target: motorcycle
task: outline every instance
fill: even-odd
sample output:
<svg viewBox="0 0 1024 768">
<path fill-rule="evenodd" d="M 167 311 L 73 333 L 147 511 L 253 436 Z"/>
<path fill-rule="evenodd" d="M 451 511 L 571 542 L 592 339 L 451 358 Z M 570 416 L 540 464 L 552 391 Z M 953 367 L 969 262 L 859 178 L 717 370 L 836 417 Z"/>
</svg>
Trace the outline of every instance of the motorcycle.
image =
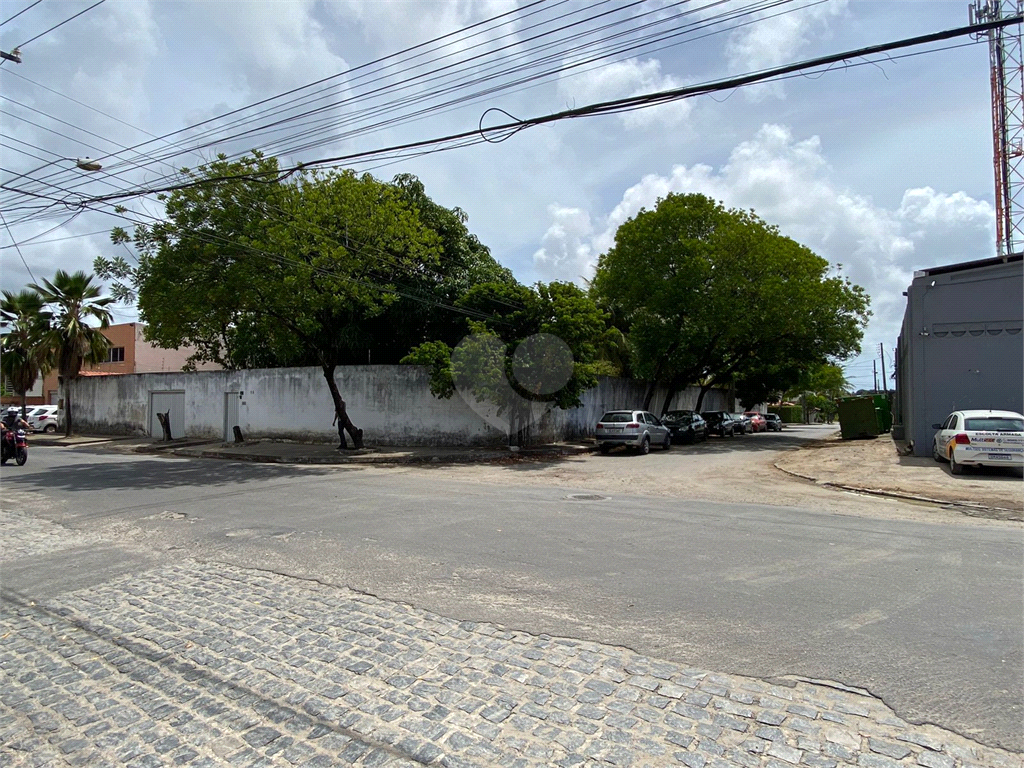
<svg viewBox="0 0 1024 768">
<path fill-rule="evenodd" d="M 24 429 L 8 430 L 4 432 L 3 440 L 0 443 L 0 464 L 5 464 L 9 459 L 14 458 L 17 465 L 22 467 L 27 461 L 28 454 L 26 433 Z"/>
</svg>

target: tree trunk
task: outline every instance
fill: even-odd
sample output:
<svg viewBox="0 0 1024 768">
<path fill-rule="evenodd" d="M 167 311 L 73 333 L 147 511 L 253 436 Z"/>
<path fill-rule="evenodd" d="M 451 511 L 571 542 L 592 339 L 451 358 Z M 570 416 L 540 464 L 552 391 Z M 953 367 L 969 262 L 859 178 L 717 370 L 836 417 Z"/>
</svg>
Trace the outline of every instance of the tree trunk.
<svg viewBox="0 0 1024 768">
<path fill-rule="evenodd" d="M 521 447 L 526 447 L 530 444 L 531 436 L 531 421 L 530 416 L 532 409 L 531 407 L 523 408 L 517 408 L 517 429 L 516 433 L 517 441 L 517 445 Z"/>
<path fill-rule="evenodd" d="M 663 371 L 671 356 L 678 348 L 680 342 L 677 341 L 672 343 L 668 349 L 659 361 L 658 365 L 651 379 L 644 401 L 643 410 L 650 411 L 650 404 L 653 399 L 655 389 L 661 377 Z"/>
<path fill-rule="evenodd" d="M 649 384 L 643 403 L 643 411 L 650 411 L 650 405 L 653 399 L 657 383 L 657 380 L 652 380 Z"/>
<path fill-rule="evenodd" d="M 707 392 L 711 390 L 712 384 L 705 385 L 701 385 L 700 390 L 697 401 L 695 405 L 694 410 L 698 412 L 701 412 L 703 401 Z"/>
<path fill-rule="evenodd" d="M 363 440 L 363 431 L 354 426 L 347 413 L 346 405 L 341 396 L 334 377 L 336 365 L 322 364 L 322 370 L 333 400 L 340 443 L 339 449 L 348 449 L 345 433 L 346 429 L 352 439 L 354 449 L 360 449 L 364 447 Z"/>
<path fill-rule="evenodd" d="M 70 380 L 66 377 L 59 377 L 60 389 L 63 389 L 65 437 L 70 437 L 72 433 L 72 406 L 70 388 Z"/>
<path fill-rule="evenodd" d="M 27 395 L 25 391 L 20 392 L 21 408 L 21 415 L 22 419 L 27 419 L 26 413 L 27 411 Z"/>
<path fill-rule="evenodd" d="M 674 397 L 680 388 L 680 384 L 677 380 L 673 380 L 669 385 L 667 394 L 660 415 L 663 415 L 668 412 L 669 408 Z"/>
</svg>

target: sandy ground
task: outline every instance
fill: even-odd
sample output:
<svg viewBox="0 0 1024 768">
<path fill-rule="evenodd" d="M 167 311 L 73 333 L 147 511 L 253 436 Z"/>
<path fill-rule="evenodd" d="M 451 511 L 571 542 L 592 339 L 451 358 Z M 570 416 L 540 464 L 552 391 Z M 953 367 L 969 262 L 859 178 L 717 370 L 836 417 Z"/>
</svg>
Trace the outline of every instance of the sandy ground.
<svg viewBox="0 0 1024 768">
<path fill-rule="evenodd" d="M 952 476 L 947 463 L 938 463 L 930 458 L 907 456 L 901 453 L 902 446 L 894 442 L 888 434 L 874 439 L 844 441 L 835 436 L 811 443 L 799 450 L 782 455 L 775 463 L 778 468 L 812 478 L 817 482 L 910 495 L 964 505 L 969 508 L 975 506 L 992 510 L 985 516 L 1001 516 L 1007 519 L 1024 520 L 1024 482 L 1007 469 L 997 468 L 968 469 L 964 475 Z M 991 514 L 1005 509 L 1006 515 Z"/>
<path fill-rule="evenodd" d="M 888 435 L 873 440 L 841 441 L 835 427 L 821 426 L 797 428 L 799 440 L 790 432 L 750 435 L 732 440 L 713 438 L 698 446 L 674 446 L 669 452 L 653 451 L 646 457 L 614 452 L 609 455 L 590 454 L 553 460 L 511 459 L 507 462 L 431 468 L 419 467 L 406 471 L 448 474 L 454 480 L 498 484 L 539 484 L 610 495 L 636 495 L 740 503 L 756 503 L 817 509 L 838 513 L 954 522 L 980 518 L 1003 521 L 1024 520 L 1024 481 L 995 470 L 952 477 L 947 466 L 931 460 L 900 456 Z M 835 486 L 884 491 L 937 500 L 936 504 L 862 495 Z"/>
</svg>

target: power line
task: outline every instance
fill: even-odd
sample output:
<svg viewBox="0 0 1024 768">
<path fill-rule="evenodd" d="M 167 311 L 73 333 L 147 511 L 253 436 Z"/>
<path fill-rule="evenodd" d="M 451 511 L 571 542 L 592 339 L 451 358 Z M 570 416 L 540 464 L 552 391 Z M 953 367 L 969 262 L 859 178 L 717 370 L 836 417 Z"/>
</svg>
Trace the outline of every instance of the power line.
<svg viewBox="0 0 1024 768">
<path fill-rule="evenodd" d="M 99 1 L 72 16 L 42 32 L 19 45 L 19 49 L 33 42 L 75 19 L 107 1 L 105 0 L 97 0 Z"/>
<path fill-rule="evenodd" d="M 36 0 L 25 8 L 15 14 L 4 21 L 0 22 L 0 26 L 4 26 L 9 22 L 13 20 L 27 11 L 39 4 L 43 0 Z"/>
<path fill-rule="evenodd" d="M 466 31 L 525 11 L 546 1 L 544 0 L 535 0 L 527 4 L 483 21 L 469 25 L 454 32 L 445 34 L 366 63 L 346 72 L 339 72 L 316 81 L 252 103 L 162 135 L 151 140 L 126 148 L 130 150 L 136 150 L 157 140 L 161 140 L 190 131 L 196 128 L 216 122 L 245 111 L 341 77 L 354 71 L 363 69 L 460 34 Z"/>
<path fill-rule="evenodd" d="M 440 105 L 436 105 L 430 109 L 424 110 L 404 116 L 401 120 L 406 121 L 413 119 L 419 119 L 427 112 L 437 112 L 439 108 L 455 104 L 459 105 L 463 105 L 503 89 L 508 89 L 510 85 L 514 86 L 524 82 L 528 82 L 528 80 L 520 80 L 503 86 L 496 86 L 474 94 L 469 98 L 464 98 L 454 101 L 450 101 Z M 725 13 L 712 18 L 712 21 L 731 20 L 744 15 L 750 15 L 757 11 L 794 2 L 794 0 L 756 0 L 756 2 L 736 10 L 731 10 Z M 377 129 L 386 125 L 396 125 L 400 121 L 397 119 L 391 119 L 384 123 L 378 123 L 363 127 L 355 131 L 350 131 L 344 134 L 318 139 L 317 141 L 298 147 L 294 147 L 287 149 L 283 147 L 273 152 L 276 154 L 282 152 L 290 153 L 302 149 L 308 149 L 341 138 L 349 138 L 360 133 Z M 403 99 L 397 102 L 393 101 L 390 106 L 386 105 L 369 108 L 363 111 L 364 116 L 370 112 L 375 112 L 379 113 L 385 109 L 392 109 L 403 104 L 411 103 L 410 98 L 414 101 L 420 101 L 443 92 L 434 91 L 434 92 L 413 97 L 403 97 Z M 692 11 L 687 11 L 682 14 L 676 14 L 676 16 L 667 16 L 663 18 L 656 18 L 655 21 L 647 23 L 638 29 L 643 29 L 658 24 L 665 23 L 681 16 L 701 11 L 705 11 L 717 5 L 721 5 L 725 0 L 716 0 L 709 4 Z M 562 52 L 548 55 L 542 60 L 529 62 L 523 65 L 519 65 L 512 70 L 506 70 L 504 74 L 508 74 L 517 70 L 523 70 L 537 66 L 547 60 L 551 60 L 555 57 L 566 54 L 563 50 Z M 582 32 L 574 32 L 567 40 L 578 38 L 582 35 L 590 35 L 615 25 L 624 23 L 627 20 L 621 20 L 607 24 L 603 27 Z M 621 11 L 637 4 L 635 1 L 609 11 L 604 12 L 588 18 L 591 20 L 616 11 Z M 587 44 L 592 46 L 623 35 L 635 32 L 637 30 L 628 30 L 624 32 L 618 32 L 610 37 L 606 37 L 593 43 Z M 482 56 L 492 56 L 497 52 L 493 50 L 485 54 L 476 55 L 461 62 L 459 66 L 463 66 L 468 63 Z M 554 75 L 560 73 L 560 68 L 558 67 L 538 75 L 531 76 L 530 80 L 538 77 Z M 450 86 L 445 90 L 451 90 L 467 85 L 471 85 L 477 82 L 482 82 L 479 78 L 477 80 L 465 82 L 461 85 Z M 238 125 L 243 121 L 250 122 L 255 117 L 250 115 L 244 118 L 240 118 L 230 125 Z M 621 54 L 628 53 L 631 48 L 636 49 L 635 45 L 629 44 L 629 47 L 620 47 L 617 53 Z M 578 67 L 582 64 L 598 60 L 600 56 L 587 60 L 575 62 L 572 66 Z M 653 14 L 659 14 L 663 15 L 664 8 L 659 8 L 658 10 L 643 14 L 639 18 Z M 310 133 L 318 128 L 316 124 L 307 124 L 305 132 Z M 377 91 L 361 94 L 358 98 L 363 99 L 385 89 L 377 89 Z M 236 135 L 225 137 L 221 137 L 220 141 L 235 139 L 244 134 L 234 134 Z M 189 148 L 184 148 L 170 155 L 164 155 L 165 158 L 169 158 L 176 154 L 186 151 L 190 151 Z M 680 0 L 665 8 L 681 5 L 688 0 Z M 690 31 L 688 27 L 681 32 L 673 32 L 671 36 L 676 36 Z M 286 121 L 280 121 L 281 122 L 293 121 L 299 117 L 298 115 L 290 115 Z M 292 103 L 298 101 L 307 100 L 316 93 L 307 96 L 297 100 L 293 98 Z M 706 18 L 696 27 L 706 26 L 710 23 Z M 205 145 L 193 145 L 192 149 L 199 148 L 212 144 L 212 141 Z M 400 88 L 404 88 L 411 78 L 404 78 L 404 82 Z M 570 14 L 563 14 L 553 21 L 568 17 Z M 206 130 L 204 135 L 208 136 L 212 134 L 213 129 Z M 498 64 L 504 66 L 506 57 L 503 57 Z M 183 140 L 176 143 L 178 147 L 183 147 Z M 326 106 L 337 106 L 346 102 L 336 102 L 335 104 Z M 575 25 L 569 25 L 558 29 L 568 29 Z M 548 35 L 557 30 L 551 30 L 542 35 Z M 649 40 L 642 45 L 647 46 L 652 45 Z M 549 47 L 556 43 L 546 43 L 544 47 Z M 436 57 L 426 64 L 440 60 Z M 440 69 L 450 69 L 453 65 L 449 65 Z M 344 122 L 352 122 L 352 118 L 348 117 Z M 522 53 L 517 58 L 523 58 L 527 53 Z M 418 80 L 422 81 L 425 75 L 420 75 Z M 321 111 L 328 107 L 323 107 L 313 111 Z M 264 144 L 262 149 L 268 149 L 269 145 Z M 489 76 L 484 79 L 493 79 L 494 76 Z M 358 79 L 364 75 L 359 75 L 352 82 Z M 332 119 L 328 118 L 327 122 L 334 122 Z M 815 0 L 812 4 L 815 4 L 821 0 Z M 502 22 L 501 26 L 503 26 L 509 22 Z M 287 139 L 277 141 L 278 144 Z M 356 96 L 345 100 L 350 101 Z M 77 187 L 82 185 L 80 183 L 74 186 Z M 403 59 L 399 63 L 410 59 Z M 571 13 L 577 13 L 580 11 L 575 11 Z M 503 49 L 496 49 L 499 52 Z M 246 132 L 251 133 L 252 129 Z M 379 82 L 380 77 L 376 78 Z M 280 109 L 276 110 L 280 113 Z M 534 27 L 539 26 L 535 24 Z"/>
<path fill-rule="evenodd" d="M 34 236 L 8 246 L 0 246 L 0 250 L 12 247 L 18 248 L 19 246 L 31 244 L 39 238 L 43 237 L 47 234 L 65 226 L 81 215 L 84 211 L 79 211 L 74 213 L 65 220 L 54 226 Z M 41 241 L 44 242 L 52 242 L 70 238 L 54 238 L 56 239 Z M 8 226 L 9 235 L 11 233 Z"/>
<path fill-rule="evenodd" d="M 122 119 L 103 111 L 88 104 L 65 94 L 22 75 L 14 70 L 7 72 L 7 76 L 14 76 L 46 91 L 101 115 L 132 129 L 151 137 L 155 139 L 159 137 Z M 38 3 L 43 0 L 37 0 Z"/>
<path fill-rule="evenodd" d="M 1 146 L 10 151 L 18 152 L 27 156 L 32 157 L 38 160 L 45 162 L 45 159 L 33 153 L 8 145 L 4 141 L 0 140 L 0 146 Z"/>
<path fill-rule="evenodd" d="M 35 277 L 32 271 L 20 250 L 15 242 L 15 246 L 24 266 L 32 279 L 33 283 L 37 282 Z M 0 219 L 7 230 L 13 241 L 14 237 L 2 212 L 0 212 Z"/>
<path fill-rule="evenodd" d="M 487 134 L 497 135 L 503 140 L 526 128 L 569 119 L 624 112 L 724 90 L 729 90 L 811 69 L 885 52 L 937 42 L 1014 24 L 1020 24 L 1024 15 L 1011 18 L 923 35 L 820 57 L 727 79 L 591 104 L 586 106 L 484 128 L 482 115 L 480 124 L 476 129 L 434 138 L 304 162 L 272 172 L 217 177 L 152 188 L 138 188 L 117 193 L 85 198 L 73 204 L 81 205 L 176 191 L 221 181 L 242 180 L 261 181 L 260 176 L 270 177 L 269 183 L 280 181 L 299 171 L 320 166 L 329 166 L 366 158 L 431 147 L 438 151 L 454 148 L 457 142 L 477 143 L 488 140 Z M 11 191 L 21 191 L 10 187 L 3 187 Z M 858 66 L 847 62 L 846 67 Z"/>
<path fill-rule="evenodd" d="M 49 232 L 64 226 L 71 220 L 62 222 L 52 229 L 35 236 L 10 245 L 4 245 L 0 246 L 0 250 L 15 248 L 19 246 L 34 245 L 39 245 L 101 235 L 109 235 L 111 231 L 106 229 L 85 233 L 41 240 L 36 239 L 44 236 Z"/>
<path fill-rule="evenodd" d="M 501 86 L 492 87 L 482 91 L 472 94 L 470 98 L 464 98 L 433 106 L 428 109 L 423 109 L 401 118 L 401 121 L 406 122 L 412 119 L 421 119 L 426 113 L 431 112 L 436 113 L 440 107 L 445 107 L 451 105 L 464 105 L 472 101 L 496 92 L 502 88 L 507 89 L 509 84 Z M 333 137 L 319 138 L 315 141 L 304 144 L 302 147 L 293 147 L 286 149 L 282 147 L 281 150 L 291 153 L 301 149 L 305 150 L 322 144 L 327 143 L 336 138 L 349 137 L 386 125 L 392 125 L 396 124 L 400 121 L 396 119 L 392 119 L 384 123 L 378 123 L 371 125 Z M 758 0 L 754 4 L 746 6 L 737 10 L 731 10 L 726 14 L 722 14 L 714 19 L 720 20 L 724 18 L 729 20 L 752 13 L 752 9 L 757 9 L 761 10 L 776 5 L 783 5 L 794 1 L 792 0 L 772 0 L 772 2 L 767 2 L 767 0 Z M 431 97 L 431 94 L 426 94 L 413 97 L 404 97 L 399 101 L 393 101 L 390 108 L 386 105 L 383 107 L 374 107 L 362 110 L 364 115 L 373 112 L 381 113 L 382 109 L 392 108 L 422 100 Z M 379 160 L 374 167 L 381 167 L 398 162 L 406 158 L 419 156 L 427 153 L 423 151 L 418 150 L 411 152 L 403 152 L 394 154 L 393 159 L 380 162 L 383 158 L 376 158 Z M 572 36 L 568 39 L 578 38 L 582 35 L 590 35 L 603 29 L 607 29 L 617 24 L 622 24 L 622 19 L 605 25 L 594 30 L 589 30 L 582 32 L 574 32 Z M 517 85 L 542 76 L 553 74 L 558 74 L 559 70 L 557 66 L 555 69 L 545 73 L 543 72 L 538 75 L 533 75 L 529 78 L 513 81 L 510 85 Z M 659 18 L 642 26 L 638 29 L 643 29 L 689 13 L 693 13 L 695 11 L 687 11 L 686 14 L 680 14 L 663 18 Z M 527 62 L 527 64 L 518 66 L 512 70 L 507 70 L 504 74 L 508 74 L 516 69 L 523 70 L 531 67 L 535 67 L 544 62 L 544 59 Z M 111 178 L 115 176 L 123 177 L 123 172 L 114 171 L 113 173 L 108 172 L 112 166 L 108 166 L 102 176 L 106 178 Z M 459 146 L 467 146 L 479 141 L 475 138 L 454 144 L 446 149 L 456 148 Z M 610 37 L 604 37 L 599 43 L 622 35 L 631 33 L 635 31 L 628 30 L 624 32 L 620 31 Z M 725 0 L 717 0 L 709 5 L 698 8 L 697 11 L 706 10 L 717 4 L 721 4 Z M 577 67 L 582 63 L 586 63 L 598 60 L 599 56 L 588 60 L 578 60 L 571 65 Z M 72 184 L 72 189 L 76 189 L 92 181 L 83 179 L 82 181 Z M 637 3 L 635 2 L 620 6 L 612 11 L 626 9 Z M 315 125 L 311 125 L 306 128 L 306 133 L 310 133 L 316 129 Z M 143 165 L 148 165 L 154 162 L 161 162 L 161 158 L 154 158 Z M 680 2 L 675 3 L 671 6 L 664 6 L 667 8 L 683 4 L 688 0 L 680 0 Z M 52 174 L 46 178 L 52 178 L 65 172 L 66 171 L 57 171 L 56 174 Z M 680 32 L 674 32 L 672 36 L 676 36 L 689 31 L 687 28 Z M 169 158 L 176 154 L 180 154 L 180 151 L 164 155 L 164 157 Z M 545 58 L 549 60 L 554 56 L 561 55 L 557 53 L 547 55 Z M 710 22 L 706 19 L 698 27 L 705 26 Z M 50 185 L 44 178 L 37 183 Z M 624 48 L 620 47 L 619 51 L 629 52 L 630 48 Z M 136 159 L 132 159 L 131 163 L 141 167 Z M 635 18 L 641 18 L 655 12 L 650 12 L 641 15 Z M 103 182 L 109 186 L 116 188 L 116 186 L 105 181 Z M 562 14 L 559 19 L 566 17 L 571 14 Z M 555 43 L 546 43 L 544 47 L 549 47 Z M 352 122 L 353 118 L 346 118 L 345 122 Z M 569 60 L 565 60 L 564 66 L 569 66 Z M 594 19 L 604 14 L 588 17 Z M 651 42 L 644 42 L 644 46 L 649 46 Z M 660 8 L 658 13 L 663 13 L 664 8 Z M 178 142 L 177 146 L 181 147 L 183 142 Z M 277 140 L 278 144 L 287 139 Z M 186 146 L 182 151 L 190 151 Z M 66 194 L 70 194 L 70 190 L 64 190 Z M 521 58 L 525 56 L 525 53 L 518 56 Z M 479 78 L 475 81 L 469 83 L 480 82 Z M 509 22 L 505 21 L 501 25 L 503 26 Z M 435 96 L 441 92 L 434 91 Z M 263 147 L 267 148 L 269 144 L 264 144 Z M 436 57 L 430 61 L 438 61 Z M 33 214 L 28 214 L 27 218 L 33 216 Z M 327 121 L 334 122 L 330 117 Z M 452 90 L 453 87 L 448 87 L 447 90 Z M 152 181 L 149 186 L 155 186 Z M 118 167 L 118 164 L 114 164 L 114 168 Z M 565 55 L 565 50 L 560 54 Z M 168 179 L 172 177 L 164 176 Z M 455 88 L 460 87 L 456 84 Z M 494 76 L 488 76 L 489 79 Z M 489 53 L 493 54 L 494 50 Z M 566 28 L 573 26 L 569 25 Z M 534 27 L 539 26 L 535 24 Z"/>
<path fill-rule="evenodd" d="M 446 151 L 463 146 L 468 146 L 475 143 L 479 143 L 482 140 L 475 138 L 463 140 L 458 143 L 454 143 L 446 147 L 442 147 L 438 149 L 430 149 L 411 151 L 413 150 L 407 150 L 400 152 L 395 152 L 391 154 L 395 159 L 388 163 L 379 163 L 379 165 L 384 165 L 394 163 L 404 158 L 415 157 L 431 153 L 437 151 Z M 922 55 L 952 48 L 961 47 L 965 45 L 977 44 L 975 43 L 969 43 L 958 46 L 949 46 L 945 48 L 938 49 L 934 49 L 927 51 L 911 53 L 896 57 L 889 57 L 888 60 L 894 61 L 900 58 Z M 54 201 L 50 206 L 44 206 L 43 208 L 50 207 L 54 204 L 62 204 L 66 206 L 70 205 L 66 196 L 63 200 L 45 195 L 36 194 L 32 196 Z M 851 68 L 855 66 L 861 66 L 876 63 L 872 61 L 864 61 L 855 63 L 847 63 L 844 68 Z M 805 77 L 800 73 L 793 73 L 776 79 L 787 79 L 795 77 Z M 29 215 L 17 221 L 22 221 L 32 217 L 33 213 Z M 70 195 L 70 191 L 57 187 L 62 191 Z M 112 186 L 115 186 L 104 180 L 102 183 Z M 14 188 L 0 186 L 0 188 L 6 188 L 15 191 Z M 505 135 L 507 139 L 514 131 Z M 23 190 L 19 190 L 27 194 L 33 194 Z M 484 140 L 494 141 L 485 137 Z M 20 206 L 22 210 L 26 206 Z M 825 71 L 830 71 L 831 67 Z M 255 180 L 250 175 L 250 179 Z M 632 107 L 636 109 L 641 107 Z"/>
<path fill-rule="evenodd" d="M 314 142 L 299 146 L 293 146 L 286 149 L 283 147 L 275 152 L 291 153 L 312 148 L 332 141 L 355 136 L 366 132 L 396 125 L 411 119 L 417 119 L 427 112 L 435 112 L 440 108 L 456 105 L 464 105 L 483 97 L 522 83 L 524 79 L 501 86 L 495 86 L 459 99 L 446 102 L 405 116 L 399 119 L 393 118 L 386 121 L 372 124 L 341 134 L 319 138 Z M 488 80 L 494 79 L 497 75 L 492 75 L 467 81 L 460 73 L 459 68 L 450 72 L 454 84 L 440 91 L 435 90 L 425 94 L 403 98 L 385 105 L 367 108 L 360 113 L 351 114 L 340 123 L 329 118 L 325 121 L 337 125 L 354 122 L 356 115 L 369 116 L 375 113 L 380 114 L 387 110 L 392 110 L 396 107 L 435 97 L 449 91 L 457 90 Z M 544 59 L 531 61 L 524 65 L 519 65 L 511 69 L 507 68 L 507 57 L 503 56 L 494 66 L 499 66 L 503 68 L 500 74 L 504 76 L 519 71 L 535 67 L 554 57 L 562 57 L 574 51 L 561 51 L 554 54 L 547 55 Z M 462 68 L 483 56 L 493 56 L 511 47 L 507 45 L 483 54 L 476 55 L 458 64 Z M 437 79 L 437 76 L 427 77 L 433 73 L 447 71 L 458 65 L 449 65 L 432 70 L 417 77 L 416 83 Z M 576 22 L 545 32 L 527 40 L 532 40 L 552 34 L 562 30 L 570 30 L 582 22 Z M 568 61 L 561 61 L 560 65 L 534 78 L 559 74 L 570 66 Z M 587 20 L 593 20 L 608 14 L 627 9 L 637 3 L 633 2 L 626 5 L 592 16 Z M 359 99 L 363 99 L 386 90 L 392 91 L 396 88 L 379 89 L 359 95 Z M 307 126 L 305 133 L 309 134 L 319 129 L 319 124 L 312 123 Z M 407 78 L 401 85 L 397 86 L 397 90 L 407 89 L 412 81 Z M 590 34 L 603 28 L 581 33 L 574 33 L 569 39 L 585 34 Z M 353 100 L 350 98 L 328 106 L 340 106 Z M 223 140 L 236 139 L 246 134 L 236 134 L 228 137 L 223 137 Z M 789 3 L 795 0 L 772 0 L 776 3 Z M 747 6 L 741 12 L 750 14 L 752 6 Z M 672 16 L 659 20 L 654 23 L 660 23 L 671 20 Z M 292 114 L 287 121 L 291 121 L 302 116 Z M 757 7 L 761 7 L 768 0 L 758 0 Z M 548 43 L 541 47 L 548 47 L 565 40 Z M 511 58 L 523 58 L 528 54 L 525 52 Z M 705 10 L 718 3 L 711 3 L 711 5 L 704 6 L 699 10 Z M 613 23 L 621 24 L 628 20 L 624 19 Z M 261 148 L 269 151 L 269 146 L 265 144 Z M 599 43 L 611 38 L 604 38 L 593 44 Z M 323 107 L 313 111 L 322 111 L 328 107 Z M 429 64 L 440 59 L 435 59 L 425 63 Z M 400 75 L 406 70 L 402 70 L 394 75 Z M 521 45 L 523 41 L 517 41 L 516 46 Z M 262 127 L 266 129 L 275 124 Z M 570 14 L 566 14 L 558 18 L 563 18 Z M 604 27 L 613 26 L 609 24 Z"/>
</svg>

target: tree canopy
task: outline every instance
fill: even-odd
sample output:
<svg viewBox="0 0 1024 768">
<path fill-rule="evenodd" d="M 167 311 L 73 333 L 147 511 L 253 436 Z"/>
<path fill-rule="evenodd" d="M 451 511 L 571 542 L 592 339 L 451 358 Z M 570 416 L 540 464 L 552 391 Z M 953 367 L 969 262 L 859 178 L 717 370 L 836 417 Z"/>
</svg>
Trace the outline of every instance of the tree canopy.
<svg viewBox="0 0 1024 768">
<path fill-rule="evenodd" d="M 215 361 L 230 368 L 290 365 L 320 365 L 332 395 L 342 448 L 347 446 L 346 430 L 357 447 L 362 447 L 362 432 L 351 422 L 334 378 L 336 366 L 348 361 L 353 349 L 365 348 L 371 322 L 381 317 L 401 296 L 404 277 L 436 270 L 440 260 L 440 236 L 424 224 L 398 187 L 352 171 L 299 173 L 288 179 L 276 179 L 277 160 L 257 155 L 233 162 L 222 158 L 185 176 L 197 183 L 172 192 L 166 198 L 166 221 L 136 228 L 133 238 L 140 264 L 132 269 L 122 260 L 97 261 L 97 269 L 105 276 L 121 279 L 121 293 L 137 290 L 138 308 L 150 339 L 166 349 L 191 344 L 198 349 L 193 359 Z M 114 242 L 127 242 L 129 233 L 115 230 Z M 215 177 L 230 180 L 203 183 Z"/>
<path fill-rule="evenodd" d="M 830 276 L 828 262 L 747 211 L 729 209 L 701 194 L 671 194 L 659 200 L 654 210 L 644 209 L 617 229 L 614 247 L 600 257 L 590 291 L 600 306 L 608 309 L 630 341 L 633 374 L 652 382 L 644 407 L 649 409 L 655 383 L 666 383 L 670 389 L 665 408 L 678 388 L 696 383 L 702 387 L 698 408 L 705 392 L 714 385 L 745 381 L 749 394 L 787 389 L 805 369 L 857 353 L 869 310 L 865 292 L 842 277 Z"/>
<path fill-rule="evenodd" d="M 79 271 L 71 274 L 58 269 L 52 281 L 44 279 L 41 285 L 33 284 L 29 287 L 39 293 L 44 303 L 53 307 L 53 319 L 42 343 L 53 352 L 59 377 L 63 390 L 65 435 L 71 435 L 73 430 L 73 405 L 68 382 L 78 378 L 84 362 L 97 363 L 106 359 L 109 342 L 100 329 L 108 327 L 112 316 L 108 308 L 115 300 L 112 296 L 102 296 L 100 287 L 93 282 L 95 276 Z M 99 323 L 98 327 L 89 324 L 91 320 Z"/>
<path fill-rule="evenodd" d="M 493 405 L 506 421 L 510 444 L 522 445 L 530 439 L 530 419 L 545 407 L 571 408 L 580 404 L 580 396 L 595 385 L 605 366 L 599 359 L 599 350 L 608 332 L 606 315 L 583 290 L 569 283 L 554 282 L 530 287 L 491 282 L 473 287 L 456 303 L 471 317 L 482 318 L 467 321 L 468 334 L 454 349 L 441 340 L 417 345 L 402 362 L 428 366 L 431 374 L 431 390 L 437 397 L 449 398 L 457 392 Z"/>
<path fill-rule="evenodd" d="M 36 291 L 25 289 L 16 294 L 4 290 L 0 304 L 0 316 L 8 330 L 0 339 L 0 368 L 4 377 L 21 399 L 23 418 L 26 410 L 26 393 L 33 387 L 40 376 L 48 373 L 53 361 L 53 352 L 48 343 L 48 335 L 52 314 L 46 310 L 43 297 Z"/>
</svg>

